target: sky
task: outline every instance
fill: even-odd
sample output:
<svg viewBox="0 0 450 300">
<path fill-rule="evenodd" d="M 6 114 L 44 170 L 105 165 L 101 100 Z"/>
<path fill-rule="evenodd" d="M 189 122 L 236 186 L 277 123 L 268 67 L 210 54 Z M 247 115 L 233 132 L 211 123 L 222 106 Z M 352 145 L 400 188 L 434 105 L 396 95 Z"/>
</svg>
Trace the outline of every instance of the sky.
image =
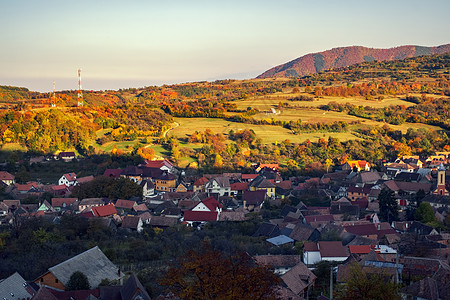
<svg viewBox="0 0 450 300">
<path fill-rule="evenodd" d="M 320 0 L 314 1 L 292 0 L 229 0 L 225 1 L 205 0 L 145 0 L 82 0 L 72 1 L 50 0 L 0 0 L 0 85 L 22 86 L 34 91 L 51 91 L 55 82 L 56 90 L 74 90 L 78 88 L 77 70 L 81 67 L 83 90 L 105 90 L 220 79 L 244 79 L 253 78 L 270 68 L 307 54 L 339 47 L 356 45 L 374 48 L 387 48 L 405 45 L 436 46 L 450 43 L 450 0 L 423 1 L 409 0 L 350 1 Z"/>
</svg>

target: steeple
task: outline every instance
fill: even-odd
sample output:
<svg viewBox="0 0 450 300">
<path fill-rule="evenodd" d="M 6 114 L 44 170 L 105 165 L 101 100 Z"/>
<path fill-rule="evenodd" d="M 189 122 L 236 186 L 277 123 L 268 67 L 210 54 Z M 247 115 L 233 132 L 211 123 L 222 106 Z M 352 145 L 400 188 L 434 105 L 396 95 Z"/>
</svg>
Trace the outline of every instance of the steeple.
<svg viewBox="0 0 450 300">
<path fill-rule="evenodd" d="M 433 194 L 440 195 L 444 195 L 448 196 L 449 194 L 450 193 L 446 190 L 445 185 L 446 181 L 445 180 L 445 176 L 446 170 L 443 164 L 441 163 L 437 170 L 438 172 L 437 187 L 433 192 Z"/>
</svg>

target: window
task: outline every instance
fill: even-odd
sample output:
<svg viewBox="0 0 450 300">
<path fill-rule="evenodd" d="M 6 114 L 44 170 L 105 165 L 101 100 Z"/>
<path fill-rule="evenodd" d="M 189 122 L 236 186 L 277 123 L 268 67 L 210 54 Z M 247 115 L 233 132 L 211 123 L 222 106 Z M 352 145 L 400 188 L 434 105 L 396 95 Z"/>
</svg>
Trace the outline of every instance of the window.
<svg viewBox="0 0 450 300">
<path fill-rule="evenodd" d="M 58 279 L 55 278 L 55 283 L 58 283 L 59 282 Z"/>
</svg>

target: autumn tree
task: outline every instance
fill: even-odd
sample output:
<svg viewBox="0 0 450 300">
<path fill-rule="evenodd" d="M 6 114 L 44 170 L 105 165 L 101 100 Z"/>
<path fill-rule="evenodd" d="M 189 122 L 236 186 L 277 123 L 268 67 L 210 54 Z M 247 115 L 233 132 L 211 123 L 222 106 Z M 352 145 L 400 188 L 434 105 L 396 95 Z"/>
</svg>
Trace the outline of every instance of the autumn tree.
<svg viewBox="0 0 450 300">
<path fill-rule="evenodd" d="M 219 251 L 213 250 L 207 243 L 203 243 L 201 251 L 188 250 L 183 256 L 178 259 L 178 263 L 170 268 L 160 282 L 162 285 L 167 287 L 169 292 L 182 299 L 276 299 L 276 288 L 281 281 L 271 270 L 264 266 L 256 265 L 248 254 L 243 253 L 227 256 Z"/>
<path fill-rule="evenodd" d="M 389 278 L 382 273 L 376 274 L 368 274 L 356 263 L 350 266 L 350 272 L 346 279 L 346 283 L 337 292 L 338 299 L 345 300 L 361 299 L 372 300 L 400 300 L 401 298 L 398 292 L 399 286 L 389 281 Z"/>
</svg>

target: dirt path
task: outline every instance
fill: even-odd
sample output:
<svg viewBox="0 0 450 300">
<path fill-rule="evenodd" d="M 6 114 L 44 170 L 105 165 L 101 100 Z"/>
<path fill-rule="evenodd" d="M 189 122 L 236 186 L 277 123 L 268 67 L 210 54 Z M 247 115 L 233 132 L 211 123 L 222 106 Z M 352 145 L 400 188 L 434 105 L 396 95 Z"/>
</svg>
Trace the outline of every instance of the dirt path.
<svg viewBox="0 0 450 300">
<path fill-rule="evenodd" d="M 165 131 L 163 134 L 164 139 L 169 131 L 174 129 L 178 127 L 179 126 L 181 125 L 177 122 L 174 122 L 175 126 L 173 126 Z"/>
</svg>

